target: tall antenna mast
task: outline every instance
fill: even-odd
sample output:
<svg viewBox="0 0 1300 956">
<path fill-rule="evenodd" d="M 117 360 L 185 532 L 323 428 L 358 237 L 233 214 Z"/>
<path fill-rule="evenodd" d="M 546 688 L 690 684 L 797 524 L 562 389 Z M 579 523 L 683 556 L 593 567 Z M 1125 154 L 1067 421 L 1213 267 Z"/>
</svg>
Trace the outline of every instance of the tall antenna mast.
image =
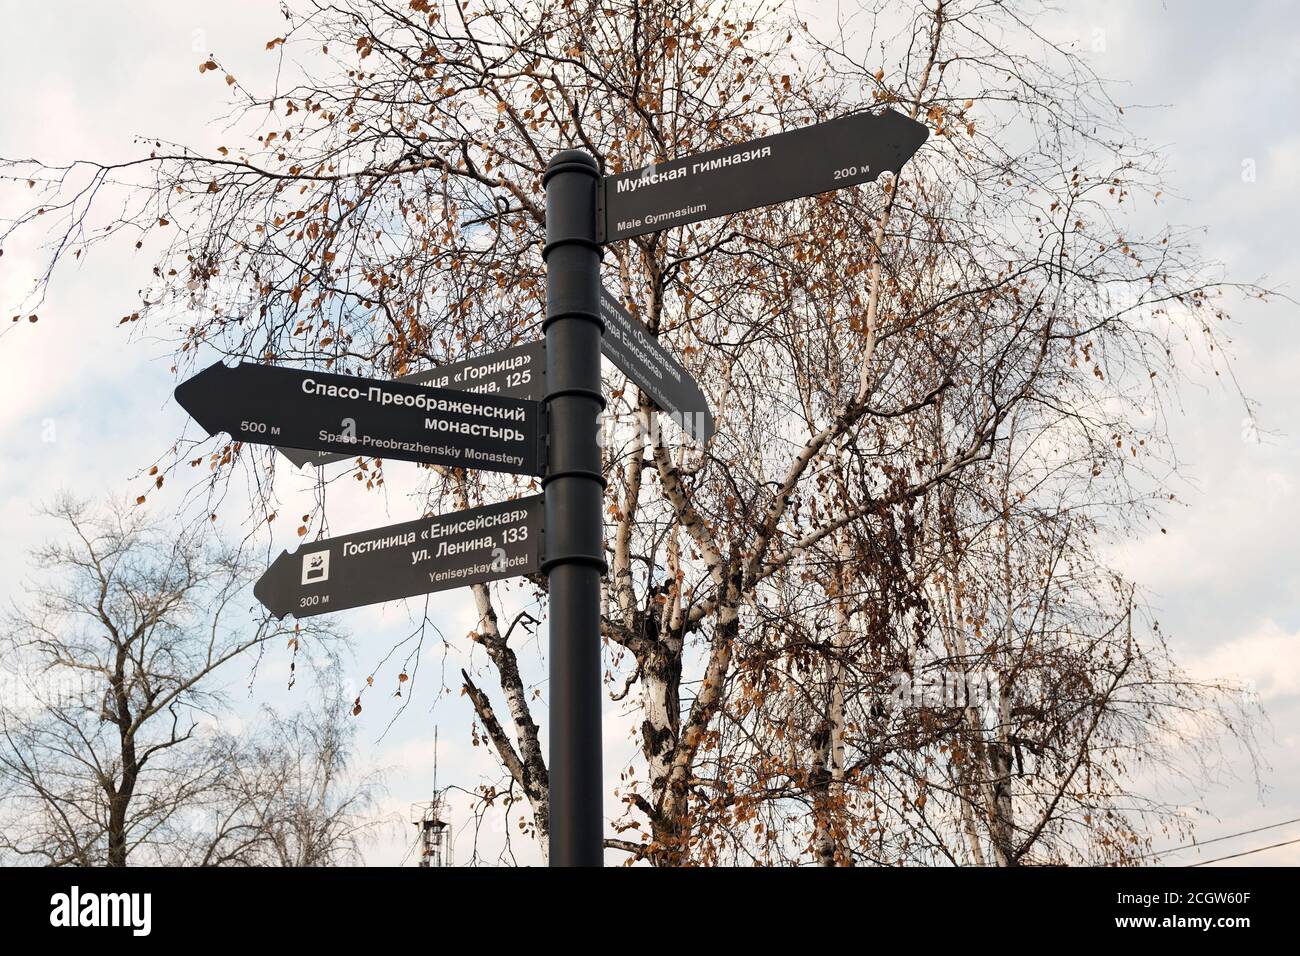
<svg viewBox="0 0 1300 956">
<path fill-rule="evenodd" d="M 418 827 L 421 850 L 418 866 L 425 868 L 432 867 L 442 867 L 451 865 L 449 834 L 449 825 L 447 821 L 443 796 L 437 785 L 438 759 L 438 729 L 435 725 L 433 784 L 432 799 L 427 805 L 419 805 L 420 814 L 413 824 Z"/>
</svg>

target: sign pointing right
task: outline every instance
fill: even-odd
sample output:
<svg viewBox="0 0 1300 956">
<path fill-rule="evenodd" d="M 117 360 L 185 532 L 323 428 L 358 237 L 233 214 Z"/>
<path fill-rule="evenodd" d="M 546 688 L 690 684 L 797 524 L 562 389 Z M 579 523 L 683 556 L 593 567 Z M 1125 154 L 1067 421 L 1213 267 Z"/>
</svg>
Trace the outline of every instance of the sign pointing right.
<svg viewBox="0 0 1300 956">
<path fill-rule="evenodd" d="M 929 135 L 927 126 L 888 108 L 880 114 L 861 113 L 604 178 L 602 185 L 604 216 L 604 243 L 871 181 L 887 170 L 897 175 Z"/>
<path fill-rule="evenodd" d="M 602 286 L 600 300 L 601 314 L 605 324 L 605 333 L 602 339 L 602 351 L 617 367 L 663 411 L 697 442 L 706 443 L 716 431 L 713 416 L 703 392 L 693 378 L 649 331 L 628 312 L 614 295 Z"/>
</svg>

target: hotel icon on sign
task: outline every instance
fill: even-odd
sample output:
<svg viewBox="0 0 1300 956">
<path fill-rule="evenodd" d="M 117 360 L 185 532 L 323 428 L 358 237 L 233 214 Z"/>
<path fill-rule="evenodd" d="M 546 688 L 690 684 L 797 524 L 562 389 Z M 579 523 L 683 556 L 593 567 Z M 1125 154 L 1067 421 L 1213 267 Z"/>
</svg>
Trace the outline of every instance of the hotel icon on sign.
<svg viewBox="0 0 1300 956">
<path fill-rule="evenodd" d="M 305 554 L 303 558 L 301 581 L 302 585 L 306 585 L 325 582 L 329 576 L 329 565 L 330 551 L 319 551 Z"/>
</svg>

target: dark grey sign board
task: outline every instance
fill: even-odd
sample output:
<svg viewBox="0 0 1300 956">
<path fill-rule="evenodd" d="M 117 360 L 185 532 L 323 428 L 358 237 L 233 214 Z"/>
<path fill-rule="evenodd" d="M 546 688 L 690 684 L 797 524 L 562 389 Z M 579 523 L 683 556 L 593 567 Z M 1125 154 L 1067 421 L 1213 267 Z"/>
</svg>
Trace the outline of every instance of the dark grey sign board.
<svg viewBox="0 0 1300 956">
<path fill-rule="evenodd" d="M 658 407 L 696 441 L 707 442 L 717 430 L 705 396 L 692 377 L 639 321 L 608 290 L 601 288 L 601 309 L 606 328 L 601 351 L 636 385 L 645 392 Z M 394 381 L 440 388 L 540 401 L 546 390 L 544 342 L 538 341 L 400 377 Z M 278 447 L 279 452 L 299 467 L 309 464 L 319 466 L 356 457 L 366 452 L 339 453 Z"/>
<path fill-rule="evenodd" d="M 604 243 L 875 180 L 886 169 L 897 175 L 929 135 L 927 126 L 888 108 L 879 114 L 861 113 L 604 178 L 602 188 L 604 211 Z"/>
<path fill-rule="evenodd" d="M 507 348 L 482 356 L 453 362 L 434 368 L 398 377 L 396 381 L 454 390 L 540 401 L 545 394 L 545 350 L 543 340 Z M 356 457 L 357 453 L 345 454 L 278 447 L 278 451 L 298 467 L 310 464 L 319 466 Z"/>
<path fill-rule="evenodd" d="M 703 393 L 693 378 L 642 324 L 635 319 L 610 292 L 601 287 L 601 313 L 606 326 L 602 342 L 602 351 L 623 373 L 690 436 L 700 443 L 707 442 L 716 431 L 713 415 Z"/>
<path fill-rule="evenodd" d="M 539 495 L 302 544 L 295 553 L 282 552 L 254 586 L 254 596 L 278 619 L 290 614 L 300 618 L 537 572 L 543 560 L 543 496 Z"/>
<path fill-rule="evenodd" d="M 255 443 L 532 475 L 540 474 L 545 461 L 541 450 L 543 409 L 539 402 L 387 381 L 247 363 L 231 368 L 219 362 L 176 387 L 176 399 L 211 435 L 224 430 L 237 440 Z"/>
</svg>

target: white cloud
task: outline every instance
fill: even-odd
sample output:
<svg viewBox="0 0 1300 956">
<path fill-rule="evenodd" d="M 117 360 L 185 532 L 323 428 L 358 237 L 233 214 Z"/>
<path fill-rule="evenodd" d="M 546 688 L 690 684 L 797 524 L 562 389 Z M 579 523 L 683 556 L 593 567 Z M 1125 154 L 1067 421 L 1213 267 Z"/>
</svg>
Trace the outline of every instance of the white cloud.
<svg viewBox="0 0 1300 956">
<path fill-rule="evenodd" d="M 1300 693 L 1300 630 L 1289 631 L 1271 619 L 1263 621 L 1249 632 L 1218 645 L 1207 653 L 1192 660 L 1188 665 L 1191 673 L 1200 678 L 1230 677 L 1249 682 L 1266 705 L 1283 697 L 1294 697 Z"/>
</svg>

